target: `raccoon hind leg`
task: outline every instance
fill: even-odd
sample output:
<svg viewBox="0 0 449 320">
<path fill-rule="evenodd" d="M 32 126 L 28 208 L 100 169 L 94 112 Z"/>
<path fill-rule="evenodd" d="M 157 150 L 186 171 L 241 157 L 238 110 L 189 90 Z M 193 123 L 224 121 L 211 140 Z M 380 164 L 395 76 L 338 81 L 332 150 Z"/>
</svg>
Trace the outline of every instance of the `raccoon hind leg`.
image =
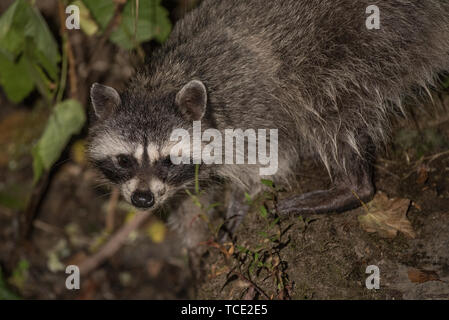
<svg viewBox="0 0 449 320">
<path fill-rule="evenodd" d="M 368 136 L 359 137 L 359 145 L 364 147 L 361 151 L 362 157 L 358 154 L 348 144 L 341 144 L 340 154 L 345 158 L 340 159 L 342 163 L 346 163 L 346 168 L 336 165 L 332 166 L 332 170 L 334 174 L 334 183 L 333 187 L 327 190 L 319 190 L 293 196 L 279 201 L 277 208 L 281 214 L 315 214 L 333 212 L 340 212 L 356 208 L 360 206 L 365 202 L 370 201 L 374 195 L 375 191 L 373 180 L 373 168 L 372 163 L 374 156 L 374 146 Z"/>
</svg>

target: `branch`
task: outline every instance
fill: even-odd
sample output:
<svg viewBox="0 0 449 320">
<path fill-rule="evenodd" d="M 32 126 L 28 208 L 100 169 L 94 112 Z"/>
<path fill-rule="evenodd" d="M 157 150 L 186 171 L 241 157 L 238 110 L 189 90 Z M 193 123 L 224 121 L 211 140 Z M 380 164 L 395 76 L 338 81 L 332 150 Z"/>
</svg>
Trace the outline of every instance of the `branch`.
<svg viewBox="0 0 449 320">
<path fill-rule="evenodd" d="M 97 268 L 101 264 L 107 259 L 116 253 L 122 246 L 128 237 L 131 232 L 139 228 L 139 227 L 152 213 L 152 211 L 144 211 L 142 212 L 138 212 L 134 218 L 119 229 L 99 251 L 85 260 L 79 265 L 80 273 L 82 275 L 86 275 Z"/>
<path fill-rule="evenodd" d="M 76 69 L 76 61 L 75 59 L 67 30 L 65 27 L 65 13 L 63 4 L 61 0 L 58 3 L 58 11 L 60 23 L 60 30 L 61 36 L 63 40 L 64 51 L 67 55 L 69 67 L 70 94 L 70 98 L 79 100 L 78 89 L 78 83 Z"/>
<path fill-rule="evenodd" d="M 90 59 L 88 65 L 91 65 L 97 58 L 97 57 L 102 50 L 107 40 L 110 36 L 114 30 L 119 24 L 121 20 L 121 16 L 126 3 L 126 0 L 116 0 L 116 5 L 112 19 L 110 20 L 103 33 L 93 53 L 92 54 Z"/>
</svg>

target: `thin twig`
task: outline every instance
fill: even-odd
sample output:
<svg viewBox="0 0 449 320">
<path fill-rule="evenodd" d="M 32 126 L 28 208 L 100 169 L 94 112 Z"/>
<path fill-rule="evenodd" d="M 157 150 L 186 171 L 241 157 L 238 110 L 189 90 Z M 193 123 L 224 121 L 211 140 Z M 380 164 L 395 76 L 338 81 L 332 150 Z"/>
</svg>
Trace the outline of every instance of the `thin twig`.
<svg viewBox="0 0 449 320">
<path fill-rule="evenodd" d="M 115 185 L 112 189 L 112 190 L 108 204 L 106 215 L 106 231 L 109 232 L 113 232 L 115 223 L 115 213 L 120 194 L 119 190 Z"/>
<path fill-rule="evenodd" d="M 68 60 L 66 47 L 67 37 L 64 35 L 62 35 L 63 43 L 63 53 L 61 71 L 59 85 L 56 96 L 56 104 L 57 104 L 62 101 L 66 85 L 67 76 Z"/>
<path fill-rule="evenodd" d="M 242 274 L 242 273 L 238 272 L 233 273 L 235 274 L 243 281 L 247 283 L 256 289 L 257 291 L 268 299 L 271 300 L 269 296 L 258 286 L 254 282 L 247 278 Z"/>
<path fill-rule="evenodd" d="M 94 270 L 107 259 L 116 253 L 122 246 L 128 237 L 130 233 L 138 228 L 152 213 L 152 211 L 141 211 L 143 212 L 138 212 L 134 218 L 119 229 L 98 252 L 84 260 L 79 266 L 81 276 L 89 273 Z"/>
<path fill-rule="evenodd" d="M 445 150 L 447 151 L 442 152 L 429 156 L 423 158 L 422 160 L 429 160 L 429 163 L 435 160 L 440 157 L 445 155 L 449 155 L 449 150 Z"/>
<path fill-rule="evenodd" d="M 20 228 L 20 235 L 21 241 L 28 239 L 31 233 L 34 220 L 39 207 L 43 199 L 43 197 L 47 189 L 49 181 L 50 172 L 46 170 L 42 175 L 40 179 L 33 188 L 31 195 L 27 204 L 27 206 L 23 214 L 19 220 Z"/>
<path fill-rule="evenodd" d="M 79 100 L 78 91 L 78 83 L 76 69 L 76 63 L 67 29 L 65 27 L 65 14 L 63 5 L 62 0 L 58 1 L 58 10 L 60 22 L 60 29 L 61 35 L 63 39 L 63 44 L 64 48 L 63 50 L 67 55 L 69 71 L 70 93 L 70 98 Z"/>
<path fill-rule="evenodd" d="M 92 54 L 90 59 L 88 65 L 92 65 L 93 62 L 96 61 L 97 57 L 101 52 L 106 42 L 114 30 L 119 24 L 121 20 L 121 16 L 125 6 L 126 2 L 126 0 L 119 0 L 121 1 L 116 1 L 116 5 L 112 19 L 110 20 L 103 33 L 93 53 Z"/>
<path fill-rule="evenodd" d="M 60 234 L 64 234 L 64 232 L 63 230 L 59 228 L 49 224 L 43 221 L 36 219 L 33 224 L 34 227 L 48 233 L 62 235 Z"/>
<path fill-rule="evenodd" d="M 379 165 L 374 165 L 374 167 L 382 171 L 395 178 L 399 180 L 401 180 L 401 178 L 397 175 L 391 172 L 385 168 Z"/>
</svg>

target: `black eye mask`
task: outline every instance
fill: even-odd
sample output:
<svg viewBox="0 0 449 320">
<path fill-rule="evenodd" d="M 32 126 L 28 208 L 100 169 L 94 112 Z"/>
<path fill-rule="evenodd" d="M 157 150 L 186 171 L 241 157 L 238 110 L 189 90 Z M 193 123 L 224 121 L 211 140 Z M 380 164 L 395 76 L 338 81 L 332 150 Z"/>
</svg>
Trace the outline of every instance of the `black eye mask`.
<svg viewBox="0 0 449 320">
<path fill-rule="evenodd" d="M 119 184 L 123 183 L 131 179 L 135 174 L 135 170 L 133 167 L 127 168 L 123 168 L 117 167 L 112 158 L 105 158 L 107 159 L 93 161 L 94 166 L 98 168 L 107 179 L 114 183 Z"/>
</svg>

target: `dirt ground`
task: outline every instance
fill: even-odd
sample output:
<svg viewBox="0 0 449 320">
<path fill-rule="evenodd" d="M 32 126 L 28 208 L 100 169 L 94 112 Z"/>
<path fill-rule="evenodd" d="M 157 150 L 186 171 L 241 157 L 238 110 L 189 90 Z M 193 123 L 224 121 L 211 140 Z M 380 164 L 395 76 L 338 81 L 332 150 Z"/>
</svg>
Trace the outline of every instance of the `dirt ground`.
<svg viewBox="0 0 449 320">
<path fill-rule="evenodd" d="M 264 195 L 252 200 L 251 209 L 236 234 L 233 243 L 219 244 L 211 240 L 200 248 L 206 251 L 202 259 L 203 277 L 199 280 L 193 278 L 187 252 L 180 247 L 178 239 L 163 224 L 165 216 L 154 216 L 137 231 L 132 233 L 123 247 L 112 258 L 81 280 L 81 290 L 65 290 L 65 266 L 79 262 L 97 251 L 108 238 L 110 190 L 99 184 L 94 173 L 77 151 L 81 144 L 76 142 L 66 153 L 53 174 L 50 186 L 35 221 L 31 239 L 25 243 L 18 242 L 18 217 L 23 208 L 25 190 L 31 189 L 31 157 L 18 149 L 15 156 L 0 163 L 0 264 L 3 275 L 3 289 L 26 299 L 182 299 L 191 298 L 214 299 L 413 299 L 448 299 L 449 295 L 449 118 L 443 109 L 436 114 L 415 116 L 418 121 L 401 121 L 396 128 L 392 143 L 377 159 L 375 178 L 378 194 L 376 200 L 358 209 L 340 214 L 303 217 L 278 217 L 270 211 L 273 202 Z M 303 175 L 298 176 L 299 193 L 330 185 L 324 169 L 305 162 Z M 10 122 L 27 121 L 39 124 L 30 111 L 2 108 L 2 129 Z M 119 200 L 114 213 L 113 231 L 126 222 L 134 212 Z M 364 282 L 369 275 L 365 272 L 368 265 L 380 267 L 380 290 L 368 290 Z M 396 224 L 390 216 L 380 222 L 379 213 L 401 214 L 401 222 Z M 363 225 L 360 217 L 369 214 L 376 221 L 375 225 Z M 435 102 L 449 104 L 449 95 L 444 95 Z M 3 130 L 0 135 L 14 135 L 14 130 Z M 288 196 L 285 192 L 272 191 L 276 197 Z M 3 146 L 9 150 L 14 147 L 3 140 Z M 261 212 L 261 205 L 269 209 Z M 83 135 L 74 140 L 82 141 Z"/>
</svg>

